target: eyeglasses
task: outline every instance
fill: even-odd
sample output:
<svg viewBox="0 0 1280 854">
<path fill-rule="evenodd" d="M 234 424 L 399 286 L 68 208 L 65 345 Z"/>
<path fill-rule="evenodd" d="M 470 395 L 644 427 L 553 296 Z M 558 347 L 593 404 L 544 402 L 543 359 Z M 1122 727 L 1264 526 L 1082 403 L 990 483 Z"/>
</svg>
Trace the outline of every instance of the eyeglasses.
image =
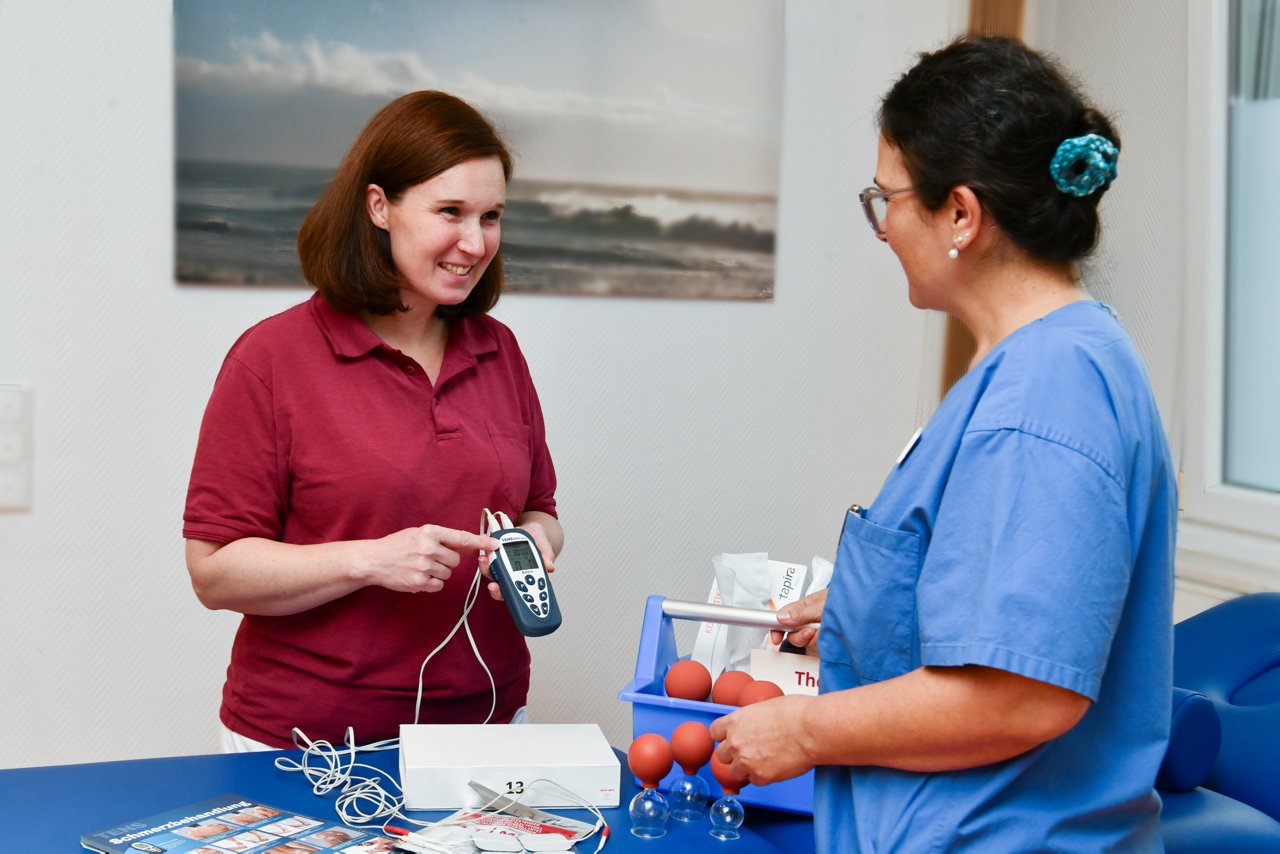
<svg viewBox="0 0 1280 854">
<path fill-rule="evenodd" d="M 867 220 L 874 233 L 879 237 L 883 237 L 885 233 L 883 226 L 887 213 L 889 199 L 896 195 L 914 191 L 915 187 L 908 187 L 890 190 L 885 190 L 879 187 L 873 186 L 861 191 L 858 196 Z"/>
</svg>

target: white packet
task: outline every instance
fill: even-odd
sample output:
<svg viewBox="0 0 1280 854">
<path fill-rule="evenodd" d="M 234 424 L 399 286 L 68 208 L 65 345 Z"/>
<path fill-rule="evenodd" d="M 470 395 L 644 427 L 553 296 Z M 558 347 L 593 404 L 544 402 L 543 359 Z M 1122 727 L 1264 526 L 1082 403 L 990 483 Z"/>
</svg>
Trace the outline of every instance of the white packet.
<svg viewBox="0 0 1280 854">
<path fill-rule="evenodd" d="M 831 564 L 815 556 L 813 573 L 806 565 L 768 559 L 767 553 L 723 554 L 713 557 L 715 576 L 706 602 L 760 610 L 767 609 L 777 610 L 826 585 L 831 575 Z M 768 630 L 701 622 L 690 657 L 706 666 L 714 679 L 726 670 L 749 668 L 752 650 L 769 647 Z M 811 581 L 815 572 L 819 574 L 818 585 Z"/>
<path fill-rule="evenodd" d="M 770 605 L 770 580 L 768 555 L 764 553 L 746 553 L 742 554 L 721 554 L 713 557 L 713 565 L 723 604 L 730 606 L 754 609 L 768 609 Z M 724 662 L 721 670 L 743 669 L 748 668 L 751 650 L 765 644 L 769 630 L 739 626 L 727 626 L 725 633 Z"/>
<path fill-rule="evenodd" d="M 810 582 L 803 595 L 808 595 L 819 591 L 827 587 L 832 577 L 834 569 L 833 563 L 820 556 L 814 556 L 811 562 Z"/>
<path fill-rule="evenodd" d="M 711 622 L 703 622 L 699 624 L 691 656 L 692 660 L 702 663 L 709 671 L 714 680 L 724 669 L 726 634 L 727 625 Z M 717 580 L 713 578 L 706 602 L 716 605 L 723 604 Z"/>
</svg>

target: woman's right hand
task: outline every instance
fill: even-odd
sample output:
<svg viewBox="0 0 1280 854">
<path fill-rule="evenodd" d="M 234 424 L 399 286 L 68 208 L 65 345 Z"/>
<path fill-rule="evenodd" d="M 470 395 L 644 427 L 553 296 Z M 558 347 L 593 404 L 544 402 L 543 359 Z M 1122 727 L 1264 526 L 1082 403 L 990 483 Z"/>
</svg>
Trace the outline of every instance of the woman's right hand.
<svg viewBox="0 0 1280 854">
<path fill-rule="evenodd" d="M 375 547 L 368 559 L 369 583 L 400 592 L 439 592 L 461 561 L 464 554 L 480 551 L 493 551 L 499 546 L 498 541 L 486 535 L 428 524 L 418 527 L 404 529 L 372 542 Z"/>
<path fill-rule="evenodd" d="M 811 623 L 820 623 L 828 591 L 824 588 L 780 609 L 777 614 L 778 621 L 785 626 L 806 626 Z M 799 647 L 808 647 L 817 637 L 818 628 L 798 628 L 786 633 L 786 639 L 792 644 Z M 784 630 L 770 630 L 770 641 L 776 646 L 783 640 Z"/>
</svg>

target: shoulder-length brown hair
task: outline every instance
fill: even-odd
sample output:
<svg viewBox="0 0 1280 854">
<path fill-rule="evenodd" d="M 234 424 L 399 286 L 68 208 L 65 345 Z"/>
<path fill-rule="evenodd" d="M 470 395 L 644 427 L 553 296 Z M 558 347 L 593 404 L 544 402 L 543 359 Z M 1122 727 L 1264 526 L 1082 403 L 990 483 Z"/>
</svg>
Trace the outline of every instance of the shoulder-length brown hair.
<svg viewBox="0 0 1280 854">
<path fill-rule="evenodd" d="M 512 156 L 491 123 L 469 104 L 447 93 L 427 90 L 404 94 L 381 109 L 364 128 L 332 179 L 302 223 L 296 243 L 304 276 L 336 309 L 384 315 L 405 309 L 399 293 L 405 282 L 393 262 L 388 234 L 373 224 L 366 210 L 366 187 L 376 183 L 392 202 L 398 201 L 405 191 L 463 162 L 479 158 L 498 157 L 508 181 L 512 173 Z M 503 288 L 503 269 L 500 249 L 466 300 L 457 306 L 438 306 L 438 315 L 451 318 L 483 314 L 494 307 Z"/>
</svg>

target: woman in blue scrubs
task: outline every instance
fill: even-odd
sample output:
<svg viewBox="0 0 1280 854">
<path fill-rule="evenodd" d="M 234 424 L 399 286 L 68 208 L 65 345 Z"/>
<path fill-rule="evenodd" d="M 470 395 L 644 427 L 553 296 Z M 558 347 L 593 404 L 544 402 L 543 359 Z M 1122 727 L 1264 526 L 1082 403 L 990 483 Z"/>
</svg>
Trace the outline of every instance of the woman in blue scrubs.
<svg viewBox="0 0 1280 854">
<path fill-rule="evenodd" d="M 1171 676 L 1171 621 L 1176 489 L 1167 443 L 1141 358 L 1114 314 L 1083 291 L 1074 267 L 1098 242 L 1098 203 L 1116 177 L 1120 138 L 1108 119 L 1089 105 L 1051 61 L 1014 40 L 965 38 L 920 59 L 883 98 L 875 184 L 861 196 L 872 230 L 899 257 L 913 306 L 950 312 L 972 331 L 978 347 L 970 367 L 888 476 L 873 504 L 847 511 L 830 588 L 782 611 L 783 622 L 798 626 L 820 619 L 821 696 L 787 696 L 745 708 L 713 724 L 719 757 L 756 784 L 789 778 L 816 766 L 815 830 L 820 852 L 1159 851 L 1159 799 L 1152 787 L 1168 738 Z M 810 643 L 812 630 L 793 631 L 792 642 Z"/>
</svg>

